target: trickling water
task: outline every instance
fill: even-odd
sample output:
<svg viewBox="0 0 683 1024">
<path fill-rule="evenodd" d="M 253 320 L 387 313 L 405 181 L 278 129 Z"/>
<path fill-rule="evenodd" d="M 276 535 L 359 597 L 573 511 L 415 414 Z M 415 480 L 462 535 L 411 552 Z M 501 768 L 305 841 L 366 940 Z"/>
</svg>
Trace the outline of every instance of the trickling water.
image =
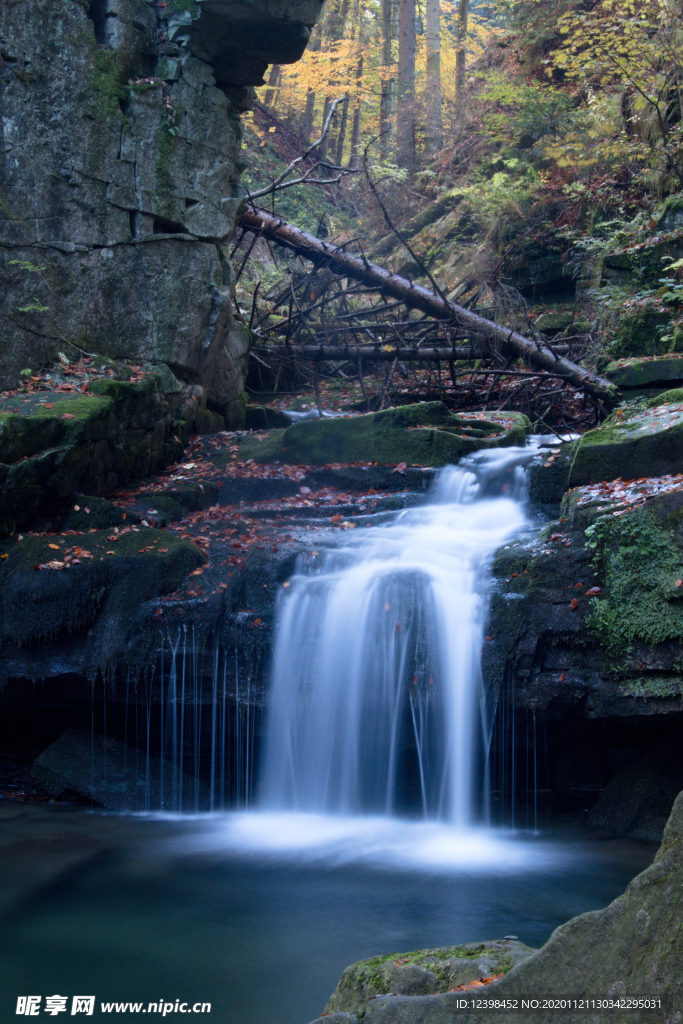
<svg viewBox="0 0 683 1024">
<path fill-rule="evenodd" d="M 304 558 L 280 598 L 273 664 L 272 694 L 267 726 L 262 805 L 270 809 L 346 814 L 391 813 L 417 806 L 425 817 L 440 818 L 462 828 L 487 815 L 486 761 L 490 739 L 490 715 L 482 684 L 480 660 L 487 600 L 488 565 L 492 552 L 524 524 L 525 467 L 534 450 L 511 448 L 479 452 L 458 466 L 441 471 L 429 504 L 405 511 L 387 525 L 348 531 L 340 543 Z"/>
</svg>

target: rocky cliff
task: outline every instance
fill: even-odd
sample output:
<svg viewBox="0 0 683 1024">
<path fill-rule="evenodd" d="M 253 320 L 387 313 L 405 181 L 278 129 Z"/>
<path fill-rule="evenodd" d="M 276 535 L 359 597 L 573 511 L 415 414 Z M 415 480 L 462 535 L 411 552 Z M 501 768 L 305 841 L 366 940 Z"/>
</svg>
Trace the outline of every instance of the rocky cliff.
<svg viewBox="0 0 683 1024">
<path fill-rule="evenodd" d="M 241 111 L 246 110 L 269 62 L 290 63 L 300 58 L 321 6 L 319 0 L 244 2 L 227 0 L 8 0 L 0 10 L 0 57 L 2 120 L 0 203 L 0 264 L 4 285 L 0 297 L 0 388 L 16 386 L 21 370 L 37 367 L 61 350 L 77 356 L 77 349 L 139 364 L 167 364 L 183 386 L 203 385 L 209 406 L 234 424 L 243 416 L 243 386 L 249 347 L 248 332 L 233 311 L 233 275 L 228 250 L 244 191 L 240 185 Z"/>
</svg>

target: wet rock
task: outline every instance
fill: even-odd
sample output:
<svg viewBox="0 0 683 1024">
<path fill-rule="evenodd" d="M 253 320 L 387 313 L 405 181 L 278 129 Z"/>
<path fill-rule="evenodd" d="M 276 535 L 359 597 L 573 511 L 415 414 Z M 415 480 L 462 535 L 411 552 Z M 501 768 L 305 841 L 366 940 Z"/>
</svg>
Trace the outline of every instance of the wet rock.
<svg viewBox="0 0 683 1024">
<path fill-rule="evenodd" d="M 170 762 L 157 756 L 150 756 L 116 739 L 69 726 L 61 736 L 35 759 L 31 774 L 32 780 L 55 798 L 77 796 L 90 799 L 95 805 L 117 811 L 142 811 L 150 809 L 185 809 L 207 810 L 210 803 L 209 793 L 200 782 L 182 773 Z"/>
<path fill-rule="evenodd" d="M 344 971 L 338 985 L 325 1008 L 325 1013 L 366 1013 L 372 1000 L 389 993 L 396 995 L 420 995 L 447 991 L 459 985 L 509 970 L 529 957 L 535 951 L 517 940 L 497 940 L 486 942 L 375 957 L 353 964 Z"/>
<path fill-rule="evenodd" d="M 274 431 L 263 441 L 248 441 L 241 446 L 241 457 L 253 457 L 258 462 L 277 461 L 308 465 L 321 465 L 332 463 L 376 462 L 394 464 L 405 463 L 430 466 L 447 465 L 479 449 L 524 443 L 528 419 L 519 413 L 470 414 L 466 416 L 451 414 L 441 402 L 428 402 L 355 417 L 322 419 L 298 422 L 283 431 Z"/>
<path fill-rule="evenodd" d="M 71 497 L 69 508 L 61 523 L 61 531 L 73 530 L 78 532 L 92 530 L 102 530 L 140 523 L 140 516 L 133 512 L 128 512 L 111 502 L 102 498 L 75 493 Z"/>
<path fill-rule="evenodd" d="M 570 473 L 569 483 L 570 487 L 606 480 L 643 478 L 679 472 L 683 463 L 683 390 L 670 390 L 631 409 L 618 410 L 608 418 L 602 426 L 586 433 L 580 439 Z"/>
<path fill-rule="evenodd" d="M 151 528 L 125 528 L 117 532 L 99 531 L 78 536 L 30 535 L 6 544 L 0 564 L 0 678 L 35 679 L 72 672 L 94 680 L 99 670 L 105 674 L 118 664 L 128 664 L 134 673 L 155 659 L 159 641 L 158 624 L 159 599 L 177 589 L 189 573 L 205 564 L 206 558 L 193 543 Z"/>
<path fill-rule="evenodd" d="M 401 472 L 379 465 L 369 465 L 361 467 L 349 466 L 309 470 L 300 483 L 314 490 L 323 487 L 333 487 L 345 491 L 366 492 L 371 489 L 382 491 L 395 491 L 414 490 L 423 491 L 429 488 L 436 478 L 436 474 L 433 470 L 414 467 L 407 467 Z"/>
<path fill-rule="evenodd" d="M 567 489 L 578 442 L 562 443 L 558 441 L 556 446 L 543 450 L 530 464 L 528 469 L 529 495 L 530 501 L 535 504 L 546 505 L 559 505 Z"/>
</svg>

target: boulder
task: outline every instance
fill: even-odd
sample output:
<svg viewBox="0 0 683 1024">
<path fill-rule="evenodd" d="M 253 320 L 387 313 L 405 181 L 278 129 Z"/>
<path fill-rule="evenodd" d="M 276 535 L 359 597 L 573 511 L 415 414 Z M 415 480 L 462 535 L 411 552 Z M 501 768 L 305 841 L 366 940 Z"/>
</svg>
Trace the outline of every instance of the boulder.
<svg viewBox="0 0 683 1024">
<path fill-rule="evenodd" d="M 323 1014 L 346 1013 L 353 1014 L 363 1011 L 371 1000 L 388 993 L 411 996 L 445 992 L 457 986 L 509 970 L 532 955 L 533 949 L 514 939 L 497 940 L 373 957 L 354 964 L 345 969 L 338 985 L 324 1009 Z"/>
<path fill-rule="evenodd" d="M 633 408 L 618 409 L 599 427 L 584 434 L 578 444 L 569 477 L 569 487 L 620 478 L 633 479 L 680 473 L 683 469 L 683 390 L 670 390 Z"/>
<path fill-rule="evenodd" d="M 241 458 L 251 457 L 260 462 L 280 460 L 293 464 L 320 465 L 331 463 L 369 462 L 439 466 L 454 463 L 464 456 L 485 448 L 524 444 L 528 419 L 520 413 L 470 413 L 466 415 L 451 414 L 442 402 L 427 402 L 394 408 L 366 415 L 301 421 L 282 431 L 273 431 L 265 441 L 248 441 L 241 446 Z"/>
<path fill-rule="evenodd" d="M 676 382 L 683 382 L 683 354 L 670 353 L 672 354 L 644 357 L 640 358 L 636 357 L 613 361 L 606 368 L 603 375 L 621 389 L 641 389 Z"/>
<path fill-rule="evenodd" d="M 605 909 L 582 914 L 556 929 L 544 946 L 517 965 L 500 980 L 472 993 L 458 992 L 421 996 L 382 996 L 367 1003 L 362 1024 L 453 1024 L 454 1019 L 469 1024 L 491 1024 L 491 1011 L 477 1009 L 477 1000 L 516 1000 L 518 1008 L 521 1000 L 550 996 L 581 1000 L 616 1000 L 630 996 L 660 1000 L 660 1007 L 627 1010 L 594 1008 L 536 1009 L 526 1017 L 517 1010 L 496 1009 L 496 1024 L 517 1024 L 522 1019 L 532 1019 L 537 1024 L 549 1024 L 561 1018 L 563 1024 L 602 1024 L 610 1018 L 641 1024 L 646 1022 L 677 1023 L 683 999 L 683 930 L 680 925 L 683 908 L 683 793 L 676 798 L 655 862 L 631 882 L 624 893 Z"/>
<path fill-rule="evenodd" d="M 209 793 L 201 783 L 181 772 L 169 761 L 157 756 L 151 756 L 114 738 L 70 726 L 64 733 L 35 759 L 31 774 L 32 780 L 54 798 L 77 795 L 109 810 L 136 812 L 148 810 L 173 809 L 207 810 L 210 805 Z"/>
<path fill-rule="evenodd" d="M 100 496 L 132 479 L 151 474 L 181 453 L 182 445 L 175 439 L 173 423 L 156 373 L 135 382 L 111 379 L 94 380 L 88 394 L 77 395 L 57 392 L 35 392 L 28 395 L 1 396 L 0 408 L 0 533 L 15 530 L 55 509 L 64 508 L 74 492 Z"/>
</svg>

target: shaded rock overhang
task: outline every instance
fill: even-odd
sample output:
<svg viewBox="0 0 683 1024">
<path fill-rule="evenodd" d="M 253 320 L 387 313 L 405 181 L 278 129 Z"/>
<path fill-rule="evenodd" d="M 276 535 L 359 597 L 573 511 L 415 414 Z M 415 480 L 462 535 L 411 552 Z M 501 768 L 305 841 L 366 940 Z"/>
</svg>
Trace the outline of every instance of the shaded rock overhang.
<svg viewBox="0 0 683 1024">
<path fill-rule="evenodd" d="M 263 0 L 259 2 L 245 2 L 241 0 L 196 0 L 197 13 L 192 21 L 188 45 L 192 54 L 212 65 L 218 86 L 225 88 L 264 84 L 263 74 L 269 64 L 289 64 L 297 62 L 302 56 L 310 38 L 311 31 L 319 16 L 322 4 L 319 0 L 303 0 L 293 3 L 286 0 Z"/>
</svg>

